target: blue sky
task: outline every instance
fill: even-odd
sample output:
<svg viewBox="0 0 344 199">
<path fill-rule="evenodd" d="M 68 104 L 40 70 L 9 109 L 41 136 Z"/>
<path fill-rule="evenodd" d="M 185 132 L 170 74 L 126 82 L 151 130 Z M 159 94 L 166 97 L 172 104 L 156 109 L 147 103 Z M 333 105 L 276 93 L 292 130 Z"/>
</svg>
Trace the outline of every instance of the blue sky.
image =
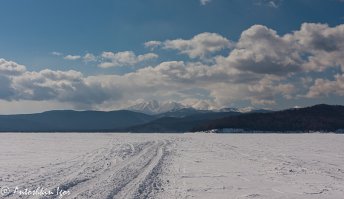
<svg viewBox="0 0 344 199">
<path fill-rule="evenodd" d="M 150 99 L 178 101 L 190 105 L 206 103 L 212 107 L 235 106 L 251 106 L 272 108 L 276 109 L 297 106 L 304 106 L 320 103 L 331 103 L 342 104 L 344 92 L 340 86 L 343 76 L 342 39 L 344 16 L 344 2 L 339 0 L 215 0 L 208 1 L 192 0 L 104 0 L 100 1 L 88 0 L 61 0 L 57 1 L 37 0 L 2 0 L 1 4 L 0 21 L 0 59 L 3 59 L 0 79 L 3 83 L 0 104 L 3 113 L 32 112 L 53 109 L 97 109 L 101 110 L 116 109 Z M 258 50 L 273 48 L 280 43 L 288 43 L 274 56 L 258 55 Z M 258 30 L 270 34 L 273 30 L 278 37 L 275 44 L 260 42 L 267 38 L 257 37 Z M 13 71 L 19 69 L 15 64 L 24 66 L 25 70 L 15 75 L 7 73 L 9 61 Z M 245 31 L 253 34 L 245 42 L 242 35 Z M 229 74 L 226 78 L 215 73 L 221 69 L 223 73 Z M 331 50 L 325 49 L 332 45 L 333 39 L 338 45 Z M 143 45 L 149 41 L 157 41 L 154 46 Z M 260 45 L 257 52 L 242 49 L 255 48 Z M 302 31 L 301 26 L 306 23 L 310 25 Z M 51 72 L 51 76 L 44 76 L 47 69 Z M 255 60 L 244 60 L 248 56 L 253 56 Z M 315 40 L 309 41 L 304 37 L 311 37 Z M 288 34 L 293 35 L 291 39 L 286 38 Z M 134 76 L 137 82 L 130 81 Z"/>
</svg>

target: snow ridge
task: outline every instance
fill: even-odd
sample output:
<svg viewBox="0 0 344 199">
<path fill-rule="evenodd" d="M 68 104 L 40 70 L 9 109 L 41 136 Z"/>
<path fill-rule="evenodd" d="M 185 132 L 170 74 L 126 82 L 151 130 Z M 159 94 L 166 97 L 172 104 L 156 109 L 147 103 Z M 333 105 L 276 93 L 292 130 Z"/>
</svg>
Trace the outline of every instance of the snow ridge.
<svg viewBox="0 0 344 199">
<path fill-rule="evenodd" d="M 257 110 L 256 108 L 252 107 L 246 107 L 236 108 L 232 107 L 220 108 L 216 108 L 208 103 L 204 101 L 200 101 L 194 104 L 190 105 L 186 105 L 176 102 L 171 101 L 165 102 L 161 102 L 154 100 L 150 100 L 152 101 L 147 101 L 136 104 L 127 108 L 127 110 L 144 113 L 147 114 L 152 115 L 164 113 L 168 112 L 177 111 L 185 108 L 189 108 L 197 110 L 204 110 L 218 112 L 235 112 L 246 113 L 251 112 Z"/>
<path fill-rule="evenodd" d="M 155 100 L 150 100 L 152 101 L 143 102 L 132 106 L 127 108 L 129 110 L 143 113 L 148 114 L 158 114 L 167 112 L 172 111 L 180 110 L 181 109 L 186 108 L 188 107 L 180 103 L 170 101 L 168 102 L 159 102 Z"/>
</svg>

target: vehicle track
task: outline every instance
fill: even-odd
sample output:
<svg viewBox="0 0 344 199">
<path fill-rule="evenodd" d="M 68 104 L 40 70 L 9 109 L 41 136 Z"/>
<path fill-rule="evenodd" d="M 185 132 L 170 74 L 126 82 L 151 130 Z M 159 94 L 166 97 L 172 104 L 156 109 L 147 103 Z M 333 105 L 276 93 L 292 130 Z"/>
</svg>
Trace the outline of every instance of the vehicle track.
<svg viewBox="0 0 344 199">
<path fill-rule="evenodd" d="M 27 188 L 31 190 L 41 187 L 56 192 L 56 187 L 69 192 L 71 194 L 62 198 L 105 198 L 109 199 L 118 198 L 146 198 L 153 186 L 155 186 L 155 176 L 158 175 L 157 168 L 162 165 L 163 158 L 166 154 L 165 149 L 168 143 L 164 140 L 158 140 L 121 144 L 116 144 L 112 139 L 107 146 L 98 149 L 71 160 L 51 165 L 48 165 L 32 171 L 23 171 L 16 174 L 12 174 L 10 179 L 7 179 L 7 183 L 13 187 L 17 186 L 22 189 Z M 14 194 L 10 194 L 3 198 L 37 198 L 30 196 L 21 196 Z M 49 196 L 43 196 L 39 198 L 58 198 L 58 194 Z M 151 175 L 155 175 L 153 179 Z"/>
</svg>

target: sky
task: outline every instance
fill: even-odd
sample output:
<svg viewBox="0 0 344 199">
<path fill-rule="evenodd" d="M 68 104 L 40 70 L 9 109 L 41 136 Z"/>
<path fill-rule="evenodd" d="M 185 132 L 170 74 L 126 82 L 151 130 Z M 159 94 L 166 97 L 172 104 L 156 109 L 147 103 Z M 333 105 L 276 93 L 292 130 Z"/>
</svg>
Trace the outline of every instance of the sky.
<svg viewBox="0 0 344 199">
<path fill-rule="evenodd" d="M 247 107 L 264 108 L 278 110 L 293 107 L 302 107 L 322 103 L 344 105 L 344 0 L 338 0 L 98 0 L 61 0 L 57 1 L 45 0 L 0 0 L 2 10 L 0 14 L 0 114 L 29 113 L 57 109 L 92 110 L 118 110 L 144 101 L 157 100 L 162 102 L 173 101 L 198 108 Z"/>
</svg>

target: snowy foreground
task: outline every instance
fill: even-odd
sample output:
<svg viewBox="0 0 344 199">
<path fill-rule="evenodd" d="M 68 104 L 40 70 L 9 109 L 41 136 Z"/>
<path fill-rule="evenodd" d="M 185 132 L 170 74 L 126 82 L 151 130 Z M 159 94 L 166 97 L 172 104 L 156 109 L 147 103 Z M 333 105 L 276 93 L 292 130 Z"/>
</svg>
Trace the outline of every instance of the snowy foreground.
<svg viewBox="0 0 344 199">
<path fill-rule="evenodd" d="M 266 198 L 270 199 L 279 198 L 328 198 L 339 199 L 344 198 L 344 136 L 332 134 L 229 134 L 225 135 L 215 134 L 67 134 L 60 133 L 52 134 L 32 134 L 0 133 L 0 176 L 1 198 L 97 198 L 101 199 L 120 198 L 236 198 Z"/>
</svg>

